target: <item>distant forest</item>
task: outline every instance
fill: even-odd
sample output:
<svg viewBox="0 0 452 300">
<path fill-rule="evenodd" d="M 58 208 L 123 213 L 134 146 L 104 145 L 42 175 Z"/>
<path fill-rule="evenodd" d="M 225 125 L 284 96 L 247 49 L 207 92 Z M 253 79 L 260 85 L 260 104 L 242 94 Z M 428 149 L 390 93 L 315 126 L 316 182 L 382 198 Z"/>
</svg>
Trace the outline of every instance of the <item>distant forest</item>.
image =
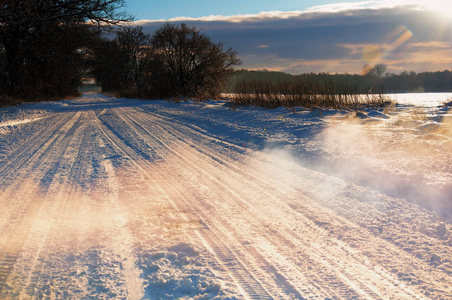
<svg viewBox="0 0 452 300">
<path fill-rule="evenodd" d="M 372 92 L 395 93 L 426 92 L 452 92 L 452 71 L 426 72 L 419 73 L 411 72 L 403 72 L 397 75 L 395 74 L 379 72 L 366 72 L 365 75 L 351 74 L 310 73 L 295 75 L 279 72 L 263 70 L 254 71 L 241 69 L 235 72 L 230 78 L 227 88 L 227 92 L 236 92 L 238 84 L 256 82 L 269 82 L 274 83 L 297 80 L 303 81 L 307 80 L 321 82 L 333 82 L 337 84 L 349 86 L 355 90 L 362 93 L 368 93 L 371 88 Z"/>
</svg>

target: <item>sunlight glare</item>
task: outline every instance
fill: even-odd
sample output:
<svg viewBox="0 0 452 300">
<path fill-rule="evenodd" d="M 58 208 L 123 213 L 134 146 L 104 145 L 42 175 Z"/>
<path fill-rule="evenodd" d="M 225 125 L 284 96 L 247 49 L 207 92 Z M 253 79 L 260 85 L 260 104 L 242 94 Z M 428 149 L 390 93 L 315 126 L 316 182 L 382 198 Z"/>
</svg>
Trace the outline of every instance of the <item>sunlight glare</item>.
<svg viewBox="0 0 452 300">
<path fill-rule="evenodd" d="M 393 52 L 408 42 L 413 36 L 412 32 L 407 28 L 405 26 L 401 25 L 395 29 L 389 34 L 386 36 L 385 41 L 386 47 L 382 55 L 383 58 L 386 57 Z"/>
<path fill-rule="evenodd" d="M 384 1 L 381 1 L 393 5 L 391 6 L 398 5 L 413 5 L 428 9 L 429 10 L 437 11 L 440 15 L 447 16 L 449 17 L 452 16 L 452 11 L 450 8 L 450 1 L 446 0 L 427 0 L 429 1 L 423 0 L 388 0 Z"/>
<path fill-rule="evenodd" d="M 452 11 L 450 8 L 450 1 L 444 0 L 431 0 L 427 1 L 419 1 L 423 4 L 426 5 L 427 8 L 437 11 L 441 14 L 444 14 L 448 16 L 452 16 Z"/>
<path fill-rule="evenodd" d="M 381 45 L 369 45 L 365 46 L 362 50 L 362 57 L 364 61 L 371 64 L 375 64 L 380 62 L 393 52 L 405 44 L 413 37 L 413 33 L 409 29 L 402 25 L 396 28 L 387 35 L 384 39 Z"/>
</svg>

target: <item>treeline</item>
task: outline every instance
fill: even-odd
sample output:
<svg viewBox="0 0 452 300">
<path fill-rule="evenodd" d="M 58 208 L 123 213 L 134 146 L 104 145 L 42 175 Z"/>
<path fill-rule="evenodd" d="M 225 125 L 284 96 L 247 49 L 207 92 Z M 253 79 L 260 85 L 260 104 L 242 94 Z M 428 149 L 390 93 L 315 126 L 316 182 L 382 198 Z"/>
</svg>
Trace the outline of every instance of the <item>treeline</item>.
<svg viewBox="0 0 452 300">
<path fill-rule="evenodd" d="M 387 74 L 384 79 L 385 88 L 388 92 L 393 93 L 418 92 L 452 92 L 452 71 L 446 70 L 439 72 L 424 72 L 420 73 L 410 72 L 403 72 L 399 75 L 391 74 Z"/>
<path fill-rule="evenodd" d="M 424 72 L 420 73 L 410 72 L 403 72 L 397 75 L 383 72 L 386 70 L 385 65 L 377 65 L 376 68 L 364 69 L 362 74 L 340 74 L 318 73 L 308 73 L 299 75 L 295 75 L 279 72 L 275 72 L 264 70 L 259 71 L 241 70 L 236 71 L 230 78 L 226 91 L 230 93 L 237 92 L 239 87 L 247 83 L 264 82 L 268 84 L 277 84 L 282 82 L 295 81 L 303 82 L 302 81 L 320 84 L 327 84 L 339 86 L 338 92 L 345 90 L 348 92 L 365 94 L 370 92 L 379 93 L 399 93 L 422 92 L 451 92 L 452 88 L 452 72 L 448 70 L 437 72 Z"/>
</svg>

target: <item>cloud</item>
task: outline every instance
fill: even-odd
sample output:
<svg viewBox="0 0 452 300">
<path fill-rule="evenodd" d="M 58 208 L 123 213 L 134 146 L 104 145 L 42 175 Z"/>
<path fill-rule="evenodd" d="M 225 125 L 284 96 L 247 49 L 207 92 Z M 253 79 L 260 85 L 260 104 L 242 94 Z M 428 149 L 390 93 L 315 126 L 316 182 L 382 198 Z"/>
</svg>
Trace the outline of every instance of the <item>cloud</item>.
<svg viewBox="0 0 452 300">
<path fill-rule="evenodd" d="M 174 22 L 228 22 L 232 23 L 251 22 L 257 22 L 261 20 L 276 19 L 287 19 L 299 16 L 304 13 L 301 11 L 291 11 L 287 12 L 281 11 L 269 11 L 267 12 L 263 12 L 256 14 L 245 14 L 228 16 L 218 15 L 213 15 L 195 18 L 182 16 L 167 19 L 153 20 L 142 20 L 130 22 L 131 25 L 141 26 L 147 23 Z"/>
<path fill-rule="evenodd" d="M 412 43 L 411 46 L 414 47 L 420 48 L 435 49 L 435 48 L 440 49 L 451 49 L 452 47 L 452 42 L 431 41 L 432 42 L 426 42 Z"/>
<path fill-rule="evenodd" d="M 439 18 L 437 12 L 423 7 L 414 1 L 365 1 L 352 3 L 328 5 L 313 7 L 304 11 L 295 11 L 289 12 L 275 11 L 249 15 L 221 16 L 211 16 L 196 18 L 181 17 L 167 20 L 137 21 L 132 24 L 143 26 L 145 31 L 151 33 L 167 21 L 174 23 L 185 23 L 198 27 L 215 42 L 222 42 L 227 47 L 232 47 L 237 50 L 242 59 L 244 68 L 279 70 L 291 72 L 316 72 L 359 73 L 365 63 L 386 63 L 389 70 L 397 70 L 432 71 L 450 69 L 452 65 L 451 47 L 452 43 L 452 23 L 449 18 Z"/>
</svg>

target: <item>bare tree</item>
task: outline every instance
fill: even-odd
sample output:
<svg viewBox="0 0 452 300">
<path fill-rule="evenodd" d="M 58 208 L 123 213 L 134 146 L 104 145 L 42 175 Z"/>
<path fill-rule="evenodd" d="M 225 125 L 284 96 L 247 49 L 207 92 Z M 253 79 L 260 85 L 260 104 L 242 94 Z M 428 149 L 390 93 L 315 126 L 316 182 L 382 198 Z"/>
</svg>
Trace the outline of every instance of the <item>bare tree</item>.
<svg viewBox="0 0 452 300">
<path fill-rule="evenodd" d="M 364 76 L 366 76 L 378 78 L 382 78 L 385 72 L 386 72 L 387 67 L 385 64 L 381 64 L 381 63 L 374 66 L 372 66 L 368 64 L 364 65 L 362 70 L 361 73 Z"/>
<path fill-rule="evenodd" d="M 204 98 L 214 98 L 218 96 L 225 82 L 227 76 L 233 71 L 233 67 L 241 63 L 237 57 L 237 53 L 231 48 L 224 51 L 221 43 L 216 44 L 211 41 L 210 38 L 200 33 L 199 29 L 182 24 L 179 26 L 168 23 L 156 31 L 151 40 L 151 44 L 154 49 L 155 56 L 155 63 L 152 70 L 153 76 L 158 82 L 157 87 L 154 86 L 160 96 L 170 96 Z"/>
<path fill-rule="evenodd" d="M 385 72 L 386 72 L 387 66 L 383 64 L 376 64 L 372 69 L 372 74 L 378 78 L 382 78 Z"/>
<path fill-rule="evenodd" d="M 150 75 L 151 63 L 153 59 L 153 49 L 150 45 L 150 35 L 144 33 L 141 27 L 121 27 L 115 31 L 116 37 L 112 40 L 104 40 L 99 42 L 93 49 L 93 56 L 91 62 L 92 75 L 96 78 L 97 82 L 102 85 L 102 90 L 110 92 L 120 92 L 122 95 L 126 91 L 133 94 L 135 93 L 143 96 L 149 89 L 151 77 Z"/>
<path fill-rule="evenodd" d="M 142 27 L 123 27 L 118 30 L 116 39 L 115 39 L 121 50 L 127 66 L 126 81 L 133 79 L 131 88 L 136 88 L 141 94 L 148 88 L 149 82 L 149 76 L 146 76 L 149 69 L 153 53 L 152 48 L 150 45 L 150 35 L 144 33 Z"/>
</svg>

